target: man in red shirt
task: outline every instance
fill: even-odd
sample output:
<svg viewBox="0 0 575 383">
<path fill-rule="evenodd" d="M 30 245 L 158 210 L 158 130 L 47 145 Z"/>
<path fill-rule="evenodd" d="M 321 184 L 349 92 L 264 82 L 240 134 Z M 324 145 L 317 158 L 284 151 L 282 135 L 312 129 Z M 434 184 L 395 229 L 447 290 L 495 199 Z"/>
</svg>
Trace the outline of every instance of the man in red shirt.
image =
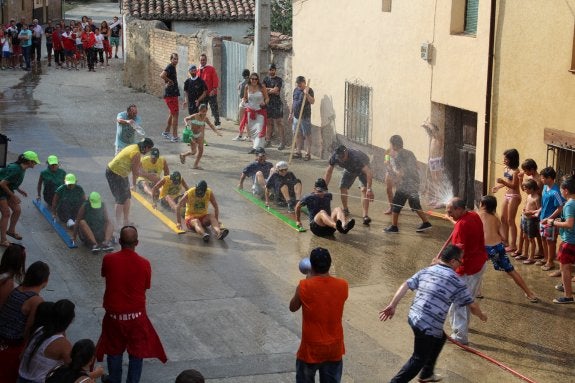
<svg viewBox="0 0 575 383">
<path fill-rule="evenodd" d="M 348 284 L 345 280 L 330 276 L 331 256 L 327 249 L 318 247 L 312 250 L 310 255 L 311 271 L 306 279 L 301 280 L 289 305 L 290 311 L 294 312 L 302 308 L 302 336 L 296 362 L 296 383 L 314 383 L 315 375 L 319 369 L 320 381 L 341 382 L 343 364 L 342 357 L 345 352 L 342 320 L 344 304 L 348 296 Z"/>
<path fill-rule="evenodd" d="M 133 226 L 124 226 L 120 232 L 120 239 L 121 251 L 105 255 L 102 264 L 101 275 L 105 278 L 106 286 L 103 302 L 103 306 L 106 312 L 102 324 L 102 332 L 97 346 L 96 353 L 98 361 L 102 361 L 103 355 L 107 355 L 108 375 L 102 382 L 121 383 L 122 379 L 122 361 L 124 351 L 128 350 L 129 360 L 127 382 L 134 383 L 139 382 L 142 372 L 143 358 L 157 358 L 164 363 L 168 361 L 161 342 L 146 313 L 146 291 L 151 285 L 151 269 L 150 262 L 136 253 L 135 249 L 138 243 L 138 232 Z"/>
<path fill-rule="evenodd" d="M 215 125 L 217 129 L 221 129 L 220 124 L 220 119 L 217 100 L 217 89 L 219 85 L 219 79 L 216 71 L 214 67 L 210 65 L 207 65 L 207 58 L 206 54 L 201 54 L 200 59 L 199 77 L 204 81 L 207 87 L 207 96 L 206 98 L 210 106 L 211 111 L 215 121 Z"/>
<path fill-rule="evenodd" d="M 481 220 L 478 214 L 472 211 L 467 211 L 465 201 L 460 198 L 456 197 L 450 200 L 446 207 L 447 214 L 456 222 L 451 237 L 451 243 L 462 249 L 463 253 L 461 265 L 456 270 L 457 274 L 464 280 L 470 292 L 472 297 L 476 297 L 480 286 L 482 277 L 486 267 L 487 255 L 485 248 L 483 225 Z M 448 316 L 452 329 L 451 338 L 463 344 L 468 344 L 468 331 L 470 319 L 470 310 L 468 306 L 456 306 L 452 305 L 449 311 Z"/>
</svg>

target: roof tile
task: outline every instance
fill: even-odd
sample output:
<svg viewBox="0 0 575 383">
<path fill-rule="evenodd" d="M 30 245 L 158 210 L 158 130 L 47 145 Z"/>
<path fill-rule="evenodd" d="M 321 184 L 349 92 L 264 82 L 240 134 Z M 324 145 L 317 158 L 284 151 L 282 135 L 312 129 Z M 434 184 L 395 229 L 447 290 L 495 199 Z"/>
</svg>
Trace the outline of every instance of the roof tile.
<svg viewBox="0 0 575 383">
<path fill-rule="evenodd" d="M 245 20 L 252 21 L 255 19 L 255 0 L 123 0 L 123 10 L 125 14 L 138 18 L 148 20 L 152 19 L 167 20 L 196 21 L 216 20 L 235 21 L 241 21 Z"/>
</svg>

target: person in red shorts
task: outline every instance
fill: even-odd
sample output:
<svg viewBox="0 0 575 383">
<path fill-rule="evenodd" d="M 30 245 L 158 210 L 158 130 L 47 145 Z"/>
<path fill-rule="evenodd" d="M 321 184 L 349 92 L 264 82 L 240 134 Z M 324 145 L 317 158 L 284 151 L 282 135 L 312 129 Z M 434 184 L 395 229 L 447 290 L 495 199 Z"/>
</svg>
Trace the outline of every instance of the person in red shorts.
<svg viewBox="0 0 575 383">
<path fill-rule="evenodd" d="M 102 361 L 105 353 L 107 357 L 108 375 L 101 381 L 112 383 L 122 383 L 122 365 L 123 353 L 127 350 L 129 358 L 127 382 L 139 383 L 142 372 L 143 358 L 156 358 L 165 363 L 167 358 L 160 340 L 146 313 L 146 291 L 151 287 L 151 266 L 149 261 L 135 252 L 135 248 L 138 244 L 138 232 L 134 226 L 125 226 L 121 229 L 119 241 L 122 249 L 118 252 L 108 254 L 103 257 L 101 274 L 105 279 L 105 291 L 103 301 L 103 306 L 106 312 L 102 324 L 102 332 L 96 348 L 96 354 L 98 361 Z"/>
<path fill-rule="evenodd" d="M 165 82 L 164 95 L 164 100 L 169 110 L 169 114 L 165 130 L 161 135 L 172 142 L 179 142 L 179 138 L 177 132 L 177 128 L 179 112 L 179 99 L 180 93 L 178 84 L 176 66 L 178 63 L 179 58 L 177 53 L 172 53 L 170 57 L 170 65 L 169 63 L 159 77 Z M 171 129 L 172 133 L 170 136 L 170 130 Z"/>
<path fill-rule="evenodd" d="M 297 353 L 296 368 L 296 383 L 315 383 L 315 374 L 319 370 L 320 382 L 341 382 L 343 364 L 342 357 L 345 351 L 342 320 L 344 305 L 348 297 L 348 283 L 343 279 L 330 276 L 331 256 L 327 249 L 319 247 L 312 250 L 310 255 L 311 271 L 306 279 L 301 280 L 289 305 L 290 311 L 295 312 L 302 307 L 302 334 L 300 346 Z"/>
</svg>

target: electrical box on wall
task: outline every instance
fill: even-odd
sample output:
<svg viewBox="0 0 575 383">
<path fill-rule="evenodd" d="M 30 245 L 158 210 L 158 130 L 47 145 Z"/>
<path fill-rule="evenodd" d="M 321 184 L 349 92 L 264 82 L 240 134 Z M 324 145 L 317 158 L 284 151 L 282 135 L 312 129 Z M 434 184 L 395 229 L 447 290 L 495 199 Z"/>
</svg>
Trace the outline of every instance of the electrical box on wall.
<svg viewBox="0 0 575 383">
<path fill-rule="evenodd" d="M 421 49 L 420 54 L 422 59 L 429 62 L 430 60 L 431 62 L 432 48 L 432 44 L 427 42 L 421 44 Z"/>
</svg>

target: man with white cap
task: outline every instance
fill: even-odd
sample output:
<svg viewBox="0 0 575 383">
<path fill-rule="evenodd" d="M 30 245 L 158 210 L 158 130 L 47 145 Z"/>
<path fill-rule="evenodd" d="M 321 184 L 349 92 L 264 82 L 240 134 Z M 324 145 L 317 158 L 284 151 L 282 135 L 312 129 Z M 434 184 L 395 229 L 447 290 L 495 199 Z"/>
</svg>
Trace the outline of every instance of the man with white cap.
<svg viewBox="0 0 575 383">
<path fill-rule="evenodd" d="M 287 205 L 289 214 L 293 212 L 297 202 L 301 198 L 302 186 L 301 180 L 296 177 L 294 173 L 288 170 L 288 163 L 285 161 L 279 161 L 276 165 L 272 173 L 268 178 L 266 182 L 265 195 L 266 206 L 269 206 L 270 198 L 270 194 L 273 194 L 276 201 L 280 206 L 285 206 Z"/>
<path fill-rule="evenodd" d="M 79 184 L 78 186 L 76 176 L 72 173 L 68 173 L 65 177 L 64 185 L 61 185 L 55 192 L 52 202 L 52 209 L 54 220 L 56 216 L 70 228 L 71 228 L 75 225 L 75 221 L 79 210 L 86 198 L 83 188 Z"/>
<path fill-rule="evenodd" d="M 40 201 L 41 193 L 47 206 L 51 206 L 54 194 L 57 188 L 64 184 L 64 180 L 66 175 L 66 171 L 59 167 L 59 158 L 55 155 L 50 155 L 47 159 L 47 169 L 43 170 L 39 176 L 37 188 L 37 200 Z M 42 185 L 44 185 L 44 188 L 42 192 Z"/>
<path fill-rule="evenodd" d="M 115 249 L 111 243 L 113 232 L 113 226 L 108 216 L 107 211 L 99 193 L 94 191 L 89 194 L 89 199 L 83 203 L 78 212 L 74 229 L 72 240 L 76 241 L 77 235 L 88 246 L 95 252 L 102 251 L 111 251 Z"/>
</svg>

